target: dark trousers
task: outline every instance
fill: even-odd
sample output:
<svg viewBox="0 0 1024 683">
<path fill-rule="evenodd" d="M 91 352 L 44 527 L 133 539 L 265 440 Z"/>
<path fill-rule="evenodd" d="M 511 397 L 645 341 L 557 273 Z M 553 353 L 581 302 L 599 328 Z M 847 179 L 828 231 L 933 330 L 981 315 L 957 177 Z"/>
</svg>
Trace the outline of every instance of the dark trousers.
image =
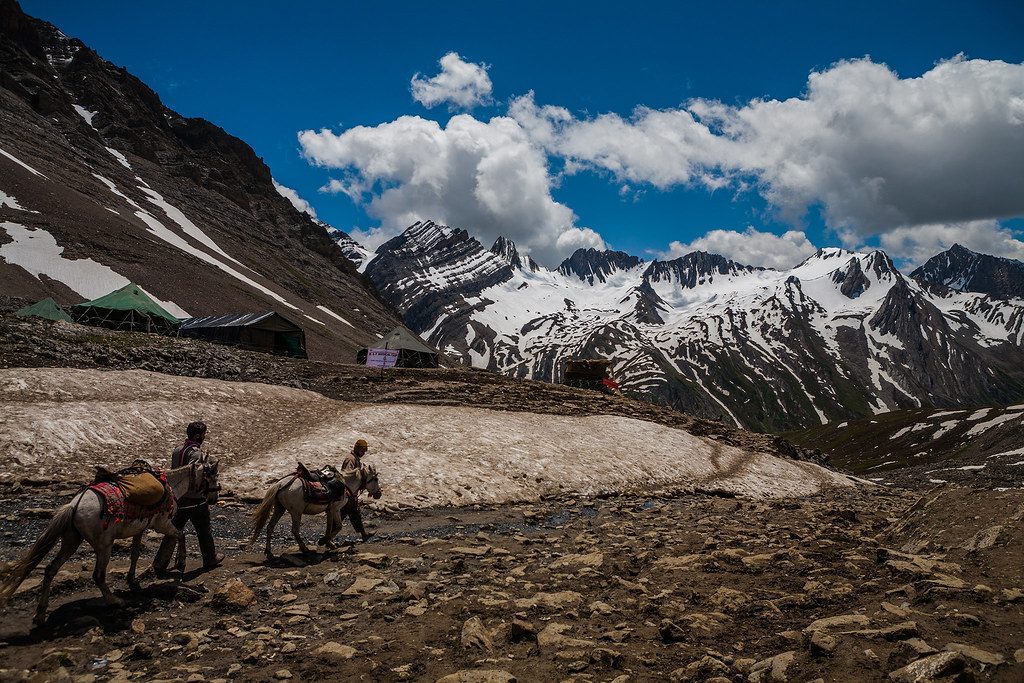
<svg viewBox="0 0 1024 683">
<path fill-rule="evenodd" d="M 341 516 L 343 520 L 347 516 L 350 520 L 352 525 L 356 532 L 363 536 L 366 535 L 362 520 L 360 508 L 358 501 L 353 499 L 346 507 L 341 510 Z"/>
<path fill-rule="evenodd" d="M 216 562 L 216 554 L 215 543 L 212 532 L 209 506 L 204 503 L 195 507 L 191 507 L 192 503 L 183 500 L 181 504 L 184 509 L 179 509 L 172 519 L 172 525 L 180 531 L 184 529 L 187 522 L 191 521 L 197 535 L 204 566 L 213 566 Z M 175 545 L 175 539 L 166 536 L 162 542 L 153 563 L 154 569 L 161 571 L 168 567 Z"/>
</svg>

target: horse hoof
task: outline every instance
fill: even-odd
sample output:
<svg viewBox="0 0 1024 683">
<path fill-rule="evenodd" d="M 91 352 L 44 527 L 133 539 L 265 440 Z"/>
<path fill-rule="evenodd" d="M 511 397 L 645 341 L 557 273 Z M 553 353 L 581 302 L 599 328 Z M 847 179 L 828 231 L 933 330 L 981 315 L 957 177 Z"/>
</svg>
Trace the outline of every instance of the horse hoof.
<svg viewBox="0 0 1024 683">
<path fill-rule="evenodd" d="M 107 600 L 107 605 L 114 608 L 120 608 L 124 607 L 126 603 L 122 598 L 113 597 Z"/>
<path fill-rule="evenodd" d="M 141 583 L 137 581 L 129 581 L 128 584 L 129 590 L 133 593 L 139 593 L 142 589 Z"/>
<path fill-rule="evenodd" d="M 37 614 L 33 617 L 32 622 L 33 626 L 37 627 L 41 627 L 45 624 L 46 618 L 45 614 Z"/>
</svg>

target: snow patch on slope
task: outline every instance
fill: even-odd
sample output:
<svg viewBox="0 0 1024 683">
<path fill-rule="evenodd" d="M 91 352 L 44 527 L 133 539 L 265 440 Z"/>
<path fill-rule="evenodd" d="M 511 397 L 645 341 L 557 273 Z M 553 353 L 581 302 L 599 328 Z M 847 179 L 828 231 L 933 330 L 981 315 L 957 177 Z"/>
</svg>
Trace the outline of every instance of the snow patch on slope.
<svg viewBox="0 0 1024 683">
<path fill-rule="evenodd" d="M 64 249 L 51 234 L 40 228 L 31 229 L 15 223 L 5 222 L 0 225 L 14 241 L 0 246 L 0 256 L 7 262 L 19 266 L 37 278 L 44 276 L 60 282 L 86 299 L 94 299 L 129 284 L 129 280 L 107 266 L 90 259 L 70 259 L 63 256 Z M 180 318 L 191 317 L 186 311 L 171 301 L 163 301 L 146 292 L 170 313 Z"/>
<path fill-rule="evenodd" d="M 48 178 L 43 174 L 19 159 L 12 154 L 0 148 L 0 154 L 22 167 L 34 175 L 45 178 Z"/>
<path fill-rule="evenodd" d="M 367 462 L 377 465 L 388 502 L 417 506 L 486 503 L 536 499 L 541 494 L 559 491 L 592 494 L 662 486 L 686 486 L 721 489 L 756 498 L 810 495 L 826 488 L 852 486 L 847 477 L 809 463 L 785 460 L 720 444 L 676 429 L 620 416 L 574 417 L 442 406 L 345 404 L 312 392 L 260 384 L 167 376 L 149 372 L 19 368 L 0 371 L 0 456 L 17 471 L 70 478 L 82 477 L 98 459 L 113 467 L 139 456 L 165 462 L 169 446 L 179 438 L 180 426 L 199 413 L 217 430 L 216 454 L 223 459 L 224 485 L 245 494 L 262 494 L 268 481 L 293 471 L 297 452 L 310 465 L 337 463 L 357 437 L 371 442 Z M 623 460 L 621 445 L 628 440 L 646 457 Z"/>
</svg>

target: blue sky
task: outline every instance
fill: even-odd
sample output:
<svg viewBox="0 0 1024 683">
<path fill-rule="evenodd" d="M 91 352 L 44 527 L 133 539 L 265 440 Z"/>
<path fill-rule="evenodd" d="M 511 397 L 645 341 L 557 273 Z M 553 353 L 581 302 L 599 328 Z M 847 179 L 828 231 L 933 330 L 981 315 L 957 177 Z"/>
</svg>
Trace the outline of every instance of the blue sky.
<svg viewBox="0 0 1024 683">
<path fill-rule="evenodd" d="M 156 90 L 167 105 L 185 115 L 205 117 L 252 145 L 281 183 L 297 190 L 326 222 L 359 233 L 392 219 L 369 205 L 375 190 L 367 190 L 360 205 L 345 194 L 318 192 L 329 179 L 345 176 L 345 169 L 316 167 L 302 157 L 297 132 L 327 128 L 339 135 L 354 126 L 374 127 L 408 114 L 445 125 L 454 112 L 444 105 L 426 108 L 411 97 L 410 78 L 438 74 L 440 56 L 454 50 L 468 63 L 486 64 L 493 102 L 468 112 L 481 122 L 507 113 L 509 100 L 533 91 L 536 104 L 563 107 L 580 123 L 611 112 L 629 123 L 637 106 L 676 110 L 695 98 L 718 101 L 740 110 L 753 99 L 782 100 L 805 95 L 811 71 L 826 71 L 838 61 L 868 57 L 904 79 L 917 77 L 961 53 L 970 59 L 1024 63 L 1024 4 L 1018 2 L 894 3 L 620 3 L 410 3 L 303 3 L 177 2 L 173 3 L 38 1 L 22 0 L 26 11 L 83 40 L 108 60 L 124 66 Z M 606 244 L 638 254 L 665 251 L 672 241 L 689 244 L 711 230 L 742 231 L 749 227 L 778 234 L 797 228 L 816 246 L 880 243 L 865 219 L 855 219 L 857 237 L 841 240 L 842 218 L 824 218 L 814 197 L 799 200 L 810 209 L 802 216 L 783 216 L 767 192 L 744 188 L 745 166 L 714 192 L 700 182 L 653 183 L 643 176 L 629 183 L 586 150 L 567 153 L 547 149 L 550 172 L 557 175 L 569 156 L 583 160 L 583 170 L 560 177 L 549 190 L 553 201 L 572 210 L 575 224 L 598 232 Z M 1001 233 L 1022 228 L 1015 206 L 996 203 L 999 209 L 980 208 L 966 217 L 949 213 L 951 219 L 995 220 Z M 402 180 L 363 178 L 379 189 Z M 348 157 L 337 164 L 366 170 Z M 480 228 L 488 239 L 498 227 Z"/>
</svg>

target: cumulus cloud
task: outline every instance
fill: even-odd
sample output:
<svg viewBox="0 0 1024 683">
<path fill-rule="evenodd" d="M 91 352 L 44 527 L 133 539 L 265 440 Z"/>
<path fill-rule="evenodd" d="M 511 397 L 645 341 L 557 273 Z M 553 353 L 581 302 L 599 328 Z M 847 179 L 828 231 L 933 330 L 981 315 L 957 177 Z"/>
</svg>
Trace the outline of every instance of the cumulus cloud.
<svg viewBox="0 0 1024 683">
<path fill-rule="evenodd" d="M 327 130 L 300 132 L 299 140 L 304 156 L 315 164 L 343 171 L 347 179 L 333 181 L 324 188 L 328 191 L 342 192 L 364 204 L 369 215 L 380 221 L 380 226 L 362 238 L 372 247 L 399 233 L 415 221 L 429 219 L 469 230 L 487 246 L 500 235 L 507 236 L 542 263 L 555 264 L 577 246 L 604 244 L 596 233 L 576 225 L 573 211 L 551 197 L 552 181 L 546 156 L 517 122 L 507 117 L 495 117 L 486 123 L 464 114 L 452 117 L 446 125 L 410 115 L 374 127 L 358 126 L 337 134 Z"/>
<path fill-rule="evenodd" d="M 460 108 L 467 110 L 479 105 L 491 103 L 492 83 L 487 72 L 488 66 L 465 61 L 456 52 L 448 52 L 439 61 L 441 72 L 427 79 L 417 72 L 411 80 L 411 90 L 413 98 L 425 107 L 430 108 L 446 102 L 450 109 Z"/>
<path fill-rule="evenodd" d="M 293 189 L 283 185 L 272 179 L 274 187 L 279 194 L 289 200 L 298 211 L 307 213 L 313 218 L 317 217 L 315 209 Z"/>
<path fill-rule="evenodd" d="M 668 259 L 678 258 L 694 251 L 703 251 L 721 255 L 745 265 L 761 266 L 783 270 L 793 267 L 816 252 L 816 248 L 802 231 L 791 230 L 781 235 L 756 230 L 749 225 L 744 232 L 717 229 L 709 231 L 703 236 L 688 243 L 677 241 L 670 242 L 668 250 L 658 253 L 659 258 Z"/>
<path fill-rule="evenodd" d="M 698 98 L 672 109 L 637 108 L 629 115 L 580 116 L 563 107 L 537 103 L 533 92 L 510 101 L 507 114 L 483 122 L 467 114 L 454 115 L 445 125 L 410 115 L 374 127 L 360 126 L 340 132 L 304 130 L 298 137 L 307 160 L 336 171 L 324 189 L 349 196 L 380 224 L 360 234 L 373 247 L 418 220 L 431 219 L 466 228 L 486 243 L 501 234 L 511 238 L 544 263 L 553 264 L 577 246 L 603 246 L 600 234 L 576 224 L 574 212 L 551 195 L 559 174 L 598 172 L 612 179 L 626 197 L 682 186 L 708 191 L 759 192 L 777 217 L 798 227 L 809 210 L 817 210 L 845 246 L 856 247 L 875 237 L 898 258 L 914 259 L 956 241 L 988 253 L 1015 254 L 1019 240 L 997 223 L 1000 218 L 1024 215 L 1024 65 L 958 57 L 939 63 L 920 76 L 906 78 L 869 58 L 843 61 L 809 75 L 805 92 L 787 100 L 758 99 L 736 105 Z M 687 244 L 675 243 L 668 250 L 701 248 L 756 265 L 788 267 L 814 248 L 799 230 L 779 236 L 749 228 L 743 232 L 717 230 Z M 412 80 L 413 97 L 426 106 L 472 107 L 490 99 L 492 86 L 485 67 L 450 53 L 441 59 L 441 73 L 429 78 L 417 74 Z"/>
<path fill-rule="evenodd" d="M 697 98 L 678 109 L 658 110 L 640 107 L 627 119 L 615 113 L 580 119 L 561 107 L 536 105 L 532 93 L 512 101 L 509 112 L 549 153 L 566 159 L 566 173 L 592 168 L 611 173 L 618 180 L 664 188 L 679 185 L 757 189 L 786 221 L 798 223 L 810 207 L 820 207 L 828 226 L 852 239 L 908 226 L 976 221 L 1024 214 L 1024 89 L 1024 65 L 959 57 L 941 63 L 917 78 L 902 78 L 885 65 L 866 59 L 844 61 L 810 75 L 804 95 L 786 100 L 755 100 L 739 107 Z"/>
<path fill-rule="evenodd" d="M 962 246 L 977 252 L 1010 258 L 1024 261 L 1024 241 L 1017 238 L 1013 232 L 995 221 L 984 220 L 962 223 L 927 225 L 898 228 L 882 235 L 880 239 L 882 248 L 894 258 L 903 262 L 910 268 L 923 264 L 926 260 L 958 243 Z"/>
</svg>

